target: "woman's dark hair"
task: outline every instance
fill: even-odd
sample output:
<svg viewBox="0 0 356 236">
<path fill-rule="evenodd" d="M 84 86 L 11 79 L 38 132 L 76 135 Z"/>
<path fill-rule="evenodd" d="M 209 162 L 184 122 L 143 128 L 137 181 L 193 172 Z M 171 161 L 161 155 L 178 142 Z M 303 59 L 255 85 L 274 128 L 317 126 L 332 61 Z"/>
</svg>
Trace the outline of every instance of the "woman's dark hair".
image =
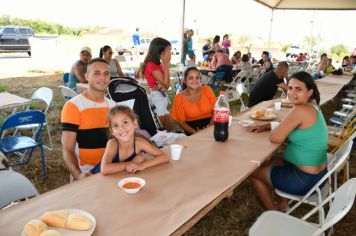
<svg viewBox="0 0 356 236">
<path fill-rule="evenodd" d="M 225 39 L 229 37 L 228 34 L 225 34 L 223 37 L 223 39 Z"/>
<path fill-rule="evenodd" d="M 142 65 L 142 72 L 144 73 L 146 66 L 149 61 L 151 61 L 157 65 L 161 64 L 160 63 L 161 57 L 162 52 L 164 51 L 166 47 L 171 46 L 171 44 L 168 40 L 158 37 L 156 38 L 154 38 L 151 42 L 145 59 Z"/>
<path fill-rule="evenodd" d="M 313 100 L 313 98 L 316 102 L 318 106 L 320 102 L 320 93 L 316 84 L 312 76 L 308 73 L 304 71 L 301 71 L 296 73 L 291 76 L 291 79 L 296 79 L 304 83 L 305 84 L 307 89 L 309 90 L 313 90 L 313 94 L 311 96 L 309 101 Z"/>
<path fill-rule="evenodd" d="M 197 71 L 200 75 L 200 71 L 195 67 L 191 67 L 187 68 L 184 72 L 184 77 L 182 83 L 182 90 L 186 89 L 187 87 L 185 83 L 186 82 L 184 82 L 190 71 L 195 71 L 193 70 Z"/>
<path fill-rule="evenodd" d="M 243 54 L 242 57 L 242 61 L 244 62 L 248 62 L 249 60 L 249 56 L 247 54 Z"/>
<path fill-rule="evenodd" d="M 103 58 L 103 54 L 110 49 L 111 49 L 111 47 L 107 45 L 106 45 L 100 48 L 100 50 L 99 57 L 102 58 Z"/>
<path fill-rule="evenodd" d="M 220 36 L 218 35 L 216 35 L 213 40 L 213 43 L 217 43 L 220 42 Z"/>
</svg>

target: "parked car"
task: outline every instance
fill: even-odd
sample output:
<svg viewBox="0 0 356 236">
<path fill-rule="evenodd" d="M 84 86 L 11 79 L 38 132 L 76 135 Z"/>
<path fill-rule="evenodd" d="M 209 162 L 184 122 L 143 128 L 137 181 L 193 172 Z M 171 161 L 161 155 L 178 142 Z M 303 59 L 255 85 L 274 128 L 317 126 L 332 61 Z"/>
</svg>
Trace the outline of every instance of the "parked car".
<svg viewBox="0 0 356 236">
<path fill-rule="evenodd" d="M 291 58 L 296 58 L 301 52 L 302 54 L 302 51 L 299 46 L 291 46 L 291 47 L 287 49 L 286 54 L 286 58 L 290 57 Z"/>
<path fill-rule="evenodd" d="M 33 30 L 31 28 L 23 26 L 13 26 L 9 25 L 11 26 L 0 26 L 0 52 L 27 52 L 28 55 L 31 56 L 31 47 L 29 42 L 29 38 L 33 36 L 34 36 Z"/>
</svg>

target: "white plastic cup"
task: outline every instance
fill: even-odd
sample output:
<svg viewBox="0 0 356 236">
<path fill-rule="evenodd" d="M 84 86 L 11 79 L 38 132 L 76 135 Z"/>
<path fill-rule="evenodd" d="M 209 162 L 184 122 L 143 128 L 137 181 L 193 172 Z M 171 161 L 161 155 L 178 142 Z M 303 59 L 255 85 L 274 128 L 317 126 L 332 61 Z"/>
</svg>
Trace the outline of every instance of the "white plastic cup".
<svg viewBox="0 0 356 236">
<path fill-rule="evenodd" d="M 229 116 L 229 128 L 231 126 L 232 122 L 233 116 Z"/>
<path fill-rule="evenodd" d="M 274 104 L 275 110 L 281 110 L 281 102 L 275 102 Z"/>
<path fill-rule="evenodd" d="M 179 160 L 180 158 L 183 147 L 182 145 L 176 144 L 172 144 L 171 146 L 170 144 L 171 159 L 174 160 Z"/>
</svg>

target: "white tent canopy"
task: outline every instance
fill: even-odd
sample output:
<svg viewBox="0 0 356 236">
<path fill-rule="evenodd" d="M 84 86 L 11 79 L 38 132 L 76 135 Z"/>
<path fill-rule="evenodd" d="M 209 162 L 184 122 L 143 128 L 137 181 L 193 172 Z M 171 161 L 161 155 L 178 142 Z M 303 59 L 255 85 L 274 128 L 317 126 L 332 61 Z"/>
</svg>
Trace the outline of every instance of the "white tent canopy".
<svg viewBox="0 0 356 236">
<path fill-rule="evenodd" d="M 272 9 L 276 9 L 305 10 L 356 10 L 356 0 L 254 0 Z"/>
</svg>

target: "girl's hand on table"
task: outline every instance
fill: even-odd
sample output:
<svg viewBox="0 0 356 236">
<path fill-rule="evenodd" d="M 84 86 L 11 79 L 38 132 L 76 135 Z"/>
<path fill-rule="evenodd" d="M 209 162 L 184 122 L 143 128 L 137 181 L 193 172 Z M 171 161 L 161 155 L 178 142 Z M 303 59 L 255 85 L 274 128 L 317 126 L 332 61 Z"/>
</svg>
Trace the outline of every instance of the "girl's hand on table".
<svg viewBox="0 0 356 236">
<path fill-rule="evenodd" d="M 270 123 L 266 123 L 268 124 L 257 125 L 251 126 L 246 128 L 246 130 L 250 132 L 254 132 L 257 133 L 262 132 L 266 130 L 270 129 Z"/>
</svg>

